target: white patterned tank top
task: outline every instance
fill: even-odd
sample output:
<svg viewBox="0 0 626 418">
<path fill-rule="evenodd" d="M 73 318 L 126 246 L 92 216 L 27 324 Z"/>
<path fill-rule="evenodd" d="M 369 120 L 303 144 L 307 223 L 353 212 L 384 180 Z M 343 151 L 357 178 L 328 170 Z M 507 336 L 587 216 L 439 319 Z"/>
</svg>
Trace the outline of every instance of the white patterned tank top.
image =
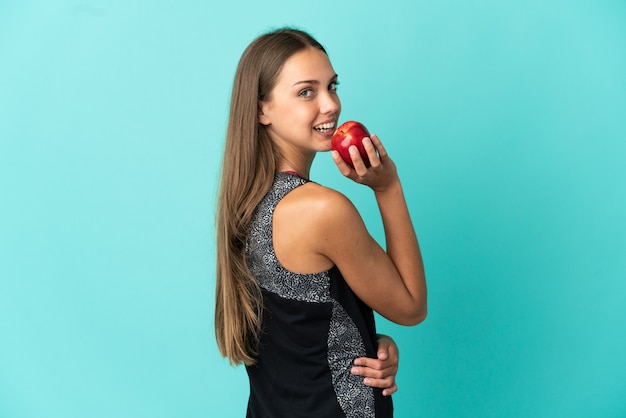
<svg viewBox="0 0 626 418">
<path fill-rule="evenodd" d="M 355 358 L 367 356 L 375 358 L 377 345 L 373 312 L 351 290 L 336 267 L 316 274 L 298 274 L 285 269 L 277 259 L 272 243 L 272 220 L 275 207 L 286 194 L 309 181 L 294 174 L 281 172 L 276 174 L 272 187 L 255 210 L 247 241 L 246 252 L 248 266 L 261 287 L 263 298 L 263 328 L 258 351 L 257 365 L 246 367 L 250 382 L 250 394 L 247 412 L 248 418 L 313 417 L 387 418 L 393 416 L 393 405 L 390 397 L 384 397 L 381 390 L 363 385 L 362 377 L 351 375 L 350 370 Z"/>
</svg>

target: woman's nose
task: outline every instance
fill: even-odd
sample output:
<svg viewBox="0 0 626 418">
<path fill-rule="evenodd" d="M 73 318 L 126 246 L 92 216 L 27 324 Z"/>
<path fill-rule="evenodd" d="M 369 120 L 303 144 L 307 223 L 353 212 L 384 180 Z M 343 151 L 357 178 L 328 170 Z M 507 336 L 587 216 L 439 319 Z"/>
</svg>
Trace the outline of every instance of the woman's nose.
<svg viewBox="0 0 626 418">
<path fill-rule="evenodd" d="M 337 113 L 340 108 L 340 103 L 339 98 L 337 95 L 330 92 L 326 92 L 325 94 L 321 95 L 320 111 L 322 114 Z"/>
</svg>

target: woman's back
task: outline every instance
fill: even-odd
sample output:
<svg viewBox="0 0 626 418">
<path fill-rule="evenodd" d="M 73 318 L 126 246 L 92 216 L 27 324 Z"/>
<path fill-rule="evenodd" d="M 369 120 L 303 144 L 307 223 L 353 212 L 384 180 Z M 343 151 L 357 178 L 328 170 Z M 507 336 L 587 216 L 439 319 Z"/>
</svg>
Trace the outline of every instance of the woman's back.
<svg viewBox="0 0 626 418">
<path fill-rule="evenodd" d="M 251 390 L 248 411 L 248 417 L 333 417 L 337 416 L 360 417 L 392 417 L 392 398 L 382 396 L 381 390 L 365 386 L 361 377 L 349 373 L 355 357 L 376 357 L 376 334 L 372 310 L 358 299 L 347 284 L 336 267 L 318 273 L 302 274 L 288 270 L 278 261 L 273 244 L 273 214 L 277 204 L 290 192 L 308 181 L 294 174 L 277 173 L 271 189 L 256 209 L 248 237 L 246 251 L 248 267 L 262 289 L 264 310 L 262 331 L 259 344 L 257 364 L 247 367 Z"/>
</svg>

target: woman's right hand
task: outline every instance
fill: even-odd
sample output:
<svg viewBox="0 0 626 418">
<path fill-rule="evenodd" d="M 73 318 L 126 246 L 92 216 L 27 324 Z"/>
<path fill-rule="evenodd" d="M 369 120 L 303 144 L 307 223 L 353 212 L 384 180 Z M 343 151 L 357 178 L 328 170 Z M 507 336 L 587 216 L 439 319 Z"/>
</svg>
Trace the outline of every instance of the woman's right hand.
<svg viewBox="0 0 626 418">
<path fill-rule="evenodd" d="M 364 162 L 359 153 L 357 147 L 353 145 L 349 149 L 354 168 L 350 167 L 341 157 L 337 151 L 332 151 L 332 157 L 340 172 L 345 176 L 358 183 L 366 185 L 373 189 L 376 192 L 384 192 L 391 185 L 398 180 L 397 170 L 395 164 L 388 155 L 382 143 L 377 135 L 374 134 L 363 139 L 363 145 L 367 153 L 370 163 L 370 167 L 366 167 Z"/>
</svg>

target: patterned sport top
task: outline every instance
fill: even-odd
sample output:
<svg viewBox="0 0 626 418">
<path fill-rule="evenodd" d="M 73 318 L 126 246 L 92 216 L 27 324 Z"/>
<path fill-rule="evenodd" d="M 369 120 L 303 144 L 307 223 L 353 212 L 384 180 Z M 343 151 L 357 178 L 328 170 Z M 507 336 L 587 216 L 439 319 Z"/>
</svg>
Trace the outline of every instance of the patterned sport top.
<svg viewBox="0 0 626 418">
<path fill-rule="evenodd" d="M 350 373 L 354 358 L 367 356 L 376 358 L 377 343 L 373 312 L 350 289 L 337 268 L 314 274 L 298 274 L 285 269 L 276 258 L 272 242 L 272 223 L 274 210 L 279 201 L 289 192 L 309 181 L 294 174 L 277 173 L 272 187 L 256 209 L 248 236 L 246 252 L 248 266 L 262 289 L 264 308 L 262 333 L 257 364 L 246 368 L 250 382 L 250 394 L 247 412 L 249 418 L 340 417 L 393 417 L 392 398 L 382 396 L 382 390 L 368 387 L 362 383 L 363 378 Z"/>
</svg>

